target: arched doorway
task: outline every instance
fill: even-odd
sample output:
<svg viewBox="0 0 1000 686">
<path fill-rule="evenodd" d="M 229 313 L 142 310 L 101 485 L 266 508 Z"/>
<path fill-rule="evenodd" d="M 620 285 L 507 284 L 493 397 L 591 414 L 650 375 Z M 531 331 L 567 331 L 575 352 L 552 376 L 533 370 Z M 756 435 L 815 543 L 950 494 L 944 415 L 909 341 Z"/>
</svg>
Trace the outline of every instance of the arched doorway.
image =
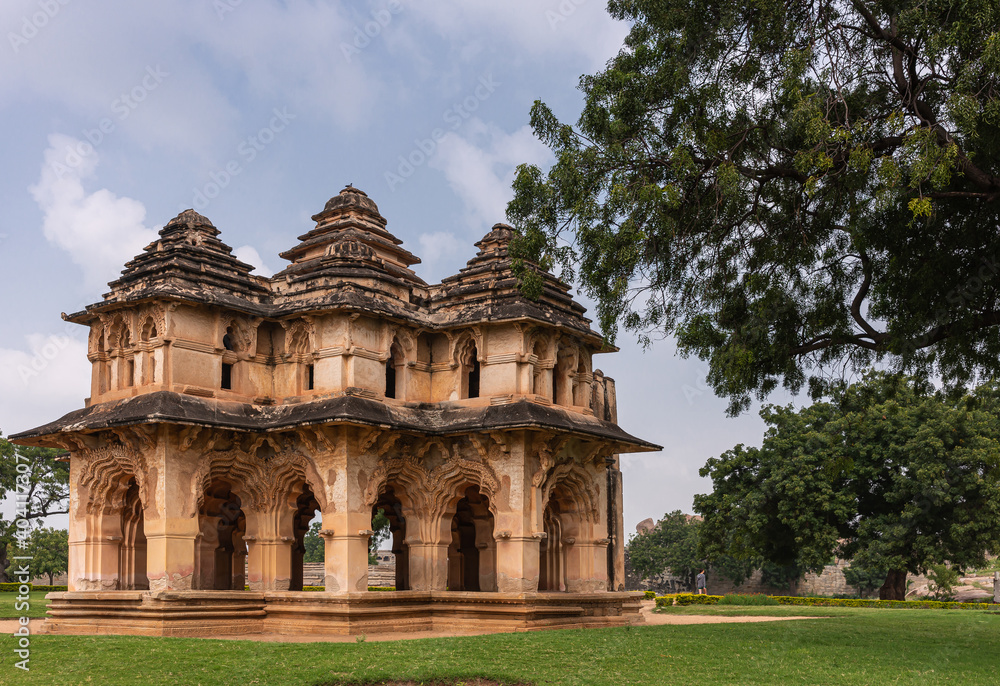
<svg viewBox="0 0 1000 686">
<path fill-rule="evenodd" d="M 406 520 L 403 514 L 403 507 L 402 502 L 396 494 L 394 486 L 386 486 L 372 509 L 372 517 L 381 509 L 389 521 L 391 548 L 395 561 L 395 590 L 400 591 L 410 589 L 409 576 L 409 553 L 406 541 Z"/>
<path fill-rule="evenodd" d="M 448 589 L 456 591 L 496 591 L 496 546 L 494 536 L 494 517 L 490 511 L 488 498 L 475 486 L 469 486 L 455 505 L 451 525 L 452 539 L 448 551 Z"/>
<path fill-rule="evenodd" d="M 289 591 L 302 591 L 305 584 L 304 573 L 304 560 L 306 551 L 305 538 L 309 531 L 310 525 L 320 508 L 317 500 L 308 484 L 303 483 L 296 489 L 298 493 L 295 503 L 296 510 L 293 515 L 293 534 L 291 568 L 291 576 L 289 584 Z"/>
<path fill-rule="evenodd" d="M 244 590 L 246 581 L 245 572 L 247 548 L 244 538 L 246 533 L 246 517 L 242 509 L 242 501 L 228 482 L 217 480 L 212 482 L 206 491 L 203 504 L 199 510 L 199 534 L 196 546 L 195 559 L 196 572 L 194 581 L 199 589 L 225 590 Z"/>
<path fill-rule="evenodd" d="M 121 517 L 122 538 L 119 547 L 119 570 L 118 585 L 120 590 L 149 590 L 149 583 L 146 571 L 147 545 L 144 529 L 144 515 L 137 482 L 134 477 L 128 480 L 122 506 Z"/>
<path fill-rule="evenodd" d="M 561 515 L 558 501 L 551 499 L 545 509 L 543 521 L 545 536 L 540 544 L 539 557 L 540 570 L 538 591 L 566 591 L 565 574 L 565 559 Z"/>
</svg>

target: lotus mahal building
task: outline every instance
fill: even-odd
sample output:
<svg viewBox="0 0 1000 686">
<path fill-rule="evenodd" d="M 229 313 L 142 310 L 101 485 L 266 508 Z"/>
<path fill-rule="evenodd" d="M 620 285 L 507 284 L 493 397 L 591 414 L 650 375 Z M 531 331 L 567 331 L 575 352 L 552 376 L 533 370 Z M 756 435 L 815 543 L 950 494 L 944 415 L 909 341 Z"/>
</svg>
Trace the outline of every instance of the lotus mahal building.
<svg viewBox="0 0 1000 686">
<path fill-rule="evenodd" d="M 291 264 L 268 279 L 234 257 L 209 220 L 190 209 L 164 225 L 157 240 L 131 261 L 101 301 L 64 319 L 88 327 L 92 385 L 84 407 L 46 425 L 11 436 L 19 444 L 65 448 L 70 464 L 69 591 L 51 595 L 46 630 L 56 633 L 127 633 L 157 635 L 343 633 L 491 625 L 510 629 L 620 624 L 638 621 L 638 598 L 624 591 L 620 454 L 660 449 L 618 428 L 615 383 L 594 367 L 597 353 L 609 352 L 561 281 L 539 269 L 545 287 L 536 301 L 521 295 L 511 269 L 511 228 L 499 223 L 476 244 L 478 252 L 459 273 L 429 286 L 411 268 L 420 260 L 401 246 L 371 198 L 348 186 L 312 218 L 317 224 L 281 256 Z M 395 592 L 368 591 L 368 543 L 376 510 L 387 514 L 397 563 Z M 325 544 L 325 592 L 303 592 L 304 535 L 318 512 Z"/>
</svg>

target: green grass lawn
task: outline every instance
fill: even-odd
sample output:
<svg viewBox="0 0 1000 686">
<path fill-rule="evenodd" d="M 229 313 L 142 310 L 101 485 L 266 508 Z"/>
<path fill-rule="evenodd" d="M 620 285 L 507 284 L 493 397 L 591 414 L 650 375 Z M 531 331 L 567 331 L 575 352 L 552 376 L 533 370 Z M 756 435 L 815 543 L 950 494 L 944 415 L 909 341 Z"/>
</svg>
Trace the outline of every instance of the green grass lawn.
<svg viewBox="0 0 1000 686">
<path fill-rule="evenodd" d="M 929 684 L 996 685 L 1000 660 L 1000 615 L 979 611 L 857 609 L 853 608 L 715 607 L 670 609 L 670 613 L 808 615 L 827 618 L 784 622 L 646 627 L 542 632 L 374 643 L 311 644 L 121 637 L 32 637 L 30 673 L 16 673 L 11 664 L 13 637 L 0 635 L 0 684 L 199 684 L 208 685 L 292 684 L 308 686 L 405 678 L 424 681 L 439 678 L 482 676 L 508 682 L 569 685 L 680 684 Z"/>
<path fill-rule="evenodd" d="M 46 592 L 36 592 L 34 591 L 29 594 L 30 600 L 29 599 L 30 609 L 26 612 L 15 609 L 18 594 L 14 592 L 4 592 L 0 593 L 0 619 L 12 619 L 27 616 L 33 618 L 45 618 L 45 603 L 44 598 Z"/>
</svg>

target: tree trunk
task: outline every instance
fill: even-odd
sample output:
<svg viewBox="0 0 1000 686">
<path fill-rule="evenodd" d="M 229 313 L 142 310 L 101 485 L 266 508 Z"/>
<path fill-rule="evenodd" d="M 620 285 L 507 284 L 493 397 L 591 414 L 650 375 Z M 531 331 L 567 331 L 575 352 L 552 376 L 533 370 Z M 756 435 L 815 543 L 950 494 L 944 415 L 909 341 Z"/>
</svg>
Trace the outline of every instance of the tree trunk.
<svg viewBox="0 0 1000 686">
<path fill-rule="evenodd" d="M 50 586 L 53 585 L 53 580 L 54 576 L 53 573 L 49 572 L 48 574 L 49 580 L 49 584 Z"/>
<path fill-rule="evenodd" d="M 905 600 L 907 571 L 905 570 L 890 570 L 887 574 L 885 582 L 879 591 L 879 596 L 880 600 Z"/>
<path fill-rule="evenodd" d="M 4 541 L 0 541 L 0 583 L 7 583 L 9 580 L 6 574 L 6 570 L 10 565 L 7 555 L 8 544 Z"/>
</svg>

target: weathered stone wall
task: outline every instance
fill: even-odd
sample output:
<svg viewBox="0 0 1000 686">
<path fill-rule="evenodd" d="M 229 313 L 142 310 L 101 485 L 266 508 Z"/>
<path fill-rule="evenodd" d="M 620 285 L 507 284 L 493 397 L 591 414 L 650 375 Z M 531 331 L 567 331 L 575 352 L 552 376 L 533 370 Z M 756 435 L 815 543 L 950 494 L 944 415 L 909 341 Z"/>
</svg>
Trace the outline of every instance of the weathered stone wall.
<svg viewBox="0 0 1000 686">
<path fill-rule="evenodd" d="M 707 590 L 710 595 L 724 595 L 730 593 L 805 596 L 820 596 L 857 595 L 857 591 L 847 583 L 843 570 L 851 564 L 847 561 L 838 560 L 833 564 L 825 566 L 819 574 L 809 572 L 801 579 L 793 583 L 787 589 L 763 584 L 761 571 L 757 571 L 741 584 L 737 585 L 724 576 L 712 570 L 707 571 Z M 669 574 L 662 574 L 649 579 L 642 579 L 632 570 L 627 549 L 625 553 L 626 567 L 626 591 L 652 590 L 659 595 L 670 593 L 693 592 L 693 588 L 685 581 Z M 910 575 L 908 588 L 916 588 L 927 583 L 926 577 L 922 575 Z"/>
</svg>

